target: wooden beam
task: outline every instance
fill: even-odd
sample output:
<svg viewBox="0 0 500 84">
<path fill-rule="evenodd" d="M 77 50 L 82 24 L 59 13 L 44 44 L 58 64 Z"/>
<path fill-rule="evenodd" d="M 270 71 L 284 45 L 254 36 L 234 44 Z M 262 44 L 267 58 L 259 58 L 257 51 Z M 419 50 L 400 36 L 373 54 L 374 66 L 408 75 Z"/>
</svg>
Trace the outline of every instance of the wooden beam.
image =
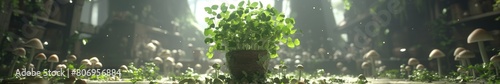
<svg viewBox="0 0 500 84">
<path fill-rule="evenodd" d="M 468 17 L 467 17 L 460 19 L 458 20 L 460 21 L 452 21 L 448 23 L 448 24 L 452 25 L 462 23 L 471 21 L 479 19 L 481 19 L 493 16 L 500 16 L 500 11 L 491 11 L 493 12 L 489 12 L 481 14 Z"/>
<path fill-rule="evenodd" d="M 42 17 L 37 15 L 25 13 L 24 11 L 20 10 L 13 10 L 13 13 L 17 13 L 18 14 L 23 15 L 34 18 L 35 19 L 41 20 L 46 22 L 51 23 L 62 26 L 66 26 L 67 24 L 63 22 L 49 19 L 49 18 Z"/>
</svg>

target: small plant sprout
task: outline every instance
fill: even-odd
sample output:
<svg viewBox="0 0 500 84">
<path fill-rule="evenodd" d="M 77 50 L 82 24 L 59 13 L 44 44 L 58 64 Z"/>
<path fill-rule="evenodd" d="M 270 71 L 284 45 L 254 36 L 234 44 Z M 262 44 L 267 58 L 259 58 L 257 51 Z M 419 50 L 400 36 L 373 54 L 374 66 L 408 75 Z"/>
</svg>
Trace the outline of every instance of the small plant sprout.
<svg viewBox="0 0 500 84">
<path fill-rule="evenodd" d="M 367 52 L 363 57 L 364 59 L 369 61 L 371 65 L 372 73 L 373 73 L 372 76 L 375 77 L 376 77 L 375 63 L 374 63 L 376 59 L 379 59 L 380 57 L 380 55 L 375 50 L 371 50 Z"/>
<path fill-rule="evenodd" d="M 492 56 L 490 59 L 491 62 L 493 63 L 496 74 L 496 75 L 500 75 L 499 72 L 498 68 L 500 67 L 500 56 L 498 55 L 494 55 L 496 56 Z"/>
<path fill-rule="evenodd" d="M 472 43 L 476 43 L 477 41 L 479 49 L 483 62 L 484 63 L 488 63 L 489 60 L 488 59 L 486 51 L 484 47 L 484 43 L 482 42 L 486 41 L 490 41 L 494 40 L 493 35 L 492 35 L 488 32 L 485 30 L 481 28 L 479 28 L 475 29 L 473 32 L 472 31 L 469 35 L 467 39 L 467 43 L 471 44 Z"/>
<path fill-rule="evenodd" d="M 25 66 L 29 66 L 29 63 L 32 63 L 32 61 L 35 55 L 35 50 L 38 50 L 36 49 L 40 50 L 44 49 L 42 42 L 37 38 L 34 38 L 29 40 L 23 45 L 26 47 L 30 48 L 30 52 L 28 56 L 29 56 L 28 60 L 28 64 Z"/>
<path fill-rule="evenodd" d="M 445 55 L 441 50 L 437 49 L 433 49 L 429 55 L 429 60 L 436 59 L 437 60 L 438 72 L 439 76 L 442 76 L 441 63 L 440 58 L 445 57 Z"/>
<path fill-rule="evenodd" d="M 298 66 L 297 64 L 297 69 L 299 72 L 299 76 L 298 74 L 299 78 L 300 79 L 298 79 L 300 82 L 302 74 L 302 70 L 304 69 L 303 65 L 299 64 Z"/>
<path fill-rule="evenodd" d="M 59 59 L 57 55 L 56 54 L 52 54 L 48 59 L 47 62 L 50 62 L 51 64 L 49 69 L 53 69 L 53 64 L 59 62 Z"/>
<path fill-rule="evenodd" d="M 14 69 L 16 64 L 16 62 L 18 58 L 26 55 L 26 52 L 24 48 L 15 48 L 12 53 L 17 56 L 14 56 L 12 61 L 12 65 L 10 69 L 10 72 L 8 73 L 13 74 Z"/>
<path fill-rule="evenodd" d="M 370 65 L 370 62 L 365 62 L 367 61 L 363 62 L 361 65 L 362 70 L 363 68 L 364 73 L 362 74 L 367 74 L 368 76 L 369 72 L 370 68 L 369 69 Z"/>
<path fill-rule="evenodd" d="M 41 66 L 42 61 L 47 59 L 46 55 L 44 53 L 40 53 L 36 55 L 35 59 L 39 60 L 38 61 L 37 65 L 35 69 L 40 69 L 40 64 Z"/>
<path fill-rule="evenodd" d="M 416 67 L 417 70 L 424 70 L 425 68 L 423 64 L 418 64 Z"/>
</svg>

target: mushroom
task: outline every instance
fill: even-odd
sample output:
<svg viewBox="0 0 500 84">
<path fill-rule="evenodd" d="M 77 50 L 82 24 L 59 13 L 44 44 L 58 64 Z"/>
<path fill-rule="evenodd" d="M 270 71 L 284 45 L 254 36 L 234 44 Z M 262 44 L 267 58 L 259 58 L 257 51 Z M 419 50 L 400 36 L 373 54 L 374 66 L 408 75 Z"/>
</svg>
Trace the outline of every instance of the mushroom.
<svg viewBox="0 0 500 84">
<path fill-rule="evenodd" d="M 182 69 L 183 65 L 181 62 L 177 62 L 179 63 L 176 63 L 175 67 L 177 70 L 178 72 L 180 69 L 181 67 Z"/>
<path fill-rule="evenodd" d="M 95 68 L 102 68 L 103 66 L 101 62 L 97 62 L 97 63 L 91 65 Z"/>
<path fill-rule="evenodd" d="M 318 51 L 319 55 L 321 58 L 326 57 L 324 55 L 326 52 L 327 51 L 323 48 L 319 48 Z"/>
<path fill-rule="evenodd" d="M 338 67 L 336 68 L 340 68 L 344 67 L 342 62 L 337 62 L 336 66 Z"/>
<path fill-rule="evenodd" d="M 486 41 L 490 41 L 494 40 L 493 36 L 489 33 L 483 29 L 482 28 L 478 28 L 476 29 L 472 32 L 471 33 L 468 37 L 467 39 L 467 43 L 473 43 L 477 42 L 478 44 L 478 45 L 482 59 L 484 63 L 488 63 L 489 62 L 486 51 L 484 47 L 484 43 L 482 42 Z"/>
<path fill-rule="evenodd" d="M 30 52 L 28 56 L 29 56 L 28 63 L 28 65 L 25 66 L 29 66 L 29 62 L 30 63 L 32 63 L 32 61 L 35 55 L 35 50 L 38 50 L 36 49 L 40 50 L 44 49 L 42 42 L 37 38 L 34 38 L 29 40 L 23 45 L 26 47 L 30 48 Z"/>
<path fill-rule="evenodd" d="M 459 61 L 462 66 L 465 67 L 466 66 L 465 61 L 466 60 L 463 60 L 457 59 L 457 56 L 461 51 L 466 50 L 465 48 L 461 47 L 457 47 L 454 52 L 453 56 L 455 56 L 455 61 Z"/>
<path fill-rule="evenodd" d="M 52 69 L 53 68 L 53 64 L 59 62 L 59 59 L 57 55 L 56 54 L 52 54 L 48 59 L 47 61 L 51 63 L 50 68 L 48 69 Z"/>
<path fill-rule="evenodd" d="M 40 65 L 42 62 L 42 61 L 47 59 L 46 55 L 44 53 L 40 53 L 36 55 L 35 59 L 39 60 L 38 61 L 36 68 L 36 69 L 40 69 Z"/>
<path fill-rule="evenodd" d="M 9 73 L 12 74 L 14 70 L 16 63 L 17 59 L 22 56 L 25 56 L 26 54 L 26 50 L 23 48 L 16 48 L 11 52 L 15 55 L 17 55 L 13 57 L 11 69 Z M 28 64 L 29 66 L 29 63 Z"/>
<path fill-rule="evenodd" d="M 35 68 L 34 64 L 30 63 L 29 67 L 28 68 L 28 69 L 33 70 Z"/>
<path fill-rule="evenodd" d="M 414 58 L 410 58 L 408 61 L 408 65 L 412 66 L 416 66 L 417 65 L 421 63 L 417 60 L 419 59 Z"/>
<path fill-rule="evenodd" d="M 297 64 L 297 68 L 299 71 L 299 76 L 298 74 L 299 78 L 298 80 L 300 81 L 301 80 L 302 70 L 304 69 L 303 65 L 299 64 L 298 66 Z"/>
<path fill-rule="evenodd" d="M 361 69 L 362 68 L 364 72 L 362 73 L 368 75 L 369 73 L 370 62 L 365 62 L 367 61 L 363 62 L 361 65 Z"/>
<path fill-rule="evenodd" d="M 425 69 L 426 68 L 422 65 L 424 64 L 418 64 L 416 67 L 416 69 L 421 70 Z"/>
<path fill-rule="evenodd" d="M 411 73 L 410 74 L 411 68 L 412 67 L 408 65 L 406 67 L 405 65 L 405 70 L 407 73 L 409 77 Z"/>
<path fill-rule="evenodd" d="M 202 67 L 201 64 L 196 64 L 194 68 L 195 68 L 197 72 L 200 72 Z"/>
<path fill-rule="evenodd" d="M 162 56 L 166 58 L 167 57 L 171 57 L 172 55 L 171 56 L 171 51 L 167 49 L 165 51 L 164 49 L 161 53 L 161 57 Z"/>
<path fill-rule="evenodd" d="M 440 59 L 441 58 L 445 56 L 445 55 L 441 50 L 437 49 L 433 49 L 429 55 L 429 60 L 436 59 L 437 59 L 438 72 L 439 76 L 442 76 L 441 64 Z"/>
<path fill-rule="evenodd" d="M 99 62 L 99 59 L 96 57 L 91 57 L 89 60 L 92 65 L 94 65 Z M 91 68 L 94 68 L 94 66 L 91 66 Z"/>
<path fill-rule="evenodd" d="M 66 60 L 61 61 L 61 64 L 67 64 L 68 62 L 68 60 L 64 59 Z"/>
<path fill-rule="evenodd" d="M 164 62 L 163 61 L 160 57 L 155 57 L 153 61 L 156 65 L 158 65 Z"/>
<path fill-rule="evenodd" d="M 470 58 L 474 58 L 475 56 L 475 55 L 472 51 L 468 50 L 464 50 L 462 51 L 458 54 L 457 54 L 456 58 L 461 60 L 465 60 L 464 63 L 465 61 L 465 66 L 471 65 L 470 60 Z M 474 71 L 472 68 L 471 71 L 472 73 L 474 77 L 475 75 Z"/>
<path fill-rule="evenodd" d="M 121 65 L 120 68 L 121 71 L 127 71 L 128 69 L 129 68 L 125 65 Z"/>
<path fill-rule="evenodd" d="M 376 59 L 379 59 L 380 57 L 380 56 L 375 50 L 371 50 L 367 52 L 363 57 L 365 60 L 369 60 L 369 62 L 371 62 L 372 73 L 374 74 L 372 74 L 375 78 L 375 72 L 376 74 L 375 67 L 375 63 L 374 63 Z"/>
<path fill-rule="evenodd" d="M 492 61 L 495 69 L 496 75 L 500 75 L 499 72 L 498 68 L 500 67 L 500 63 L 499 65 L 500 61 L 500 56 L 498 55 L 494 55 L 496 56 L 492 56 L 490 59 L 491 63 Z"/>
<path fill-rule="evenodd" d="M 71 55 L 67 57 L 68 62 L 73 63 L 76 59 L 77 61 L 77 57 L 75 55 Z"/>
<path fill-rule="evenodd" d="M 62 70 L 67 68 L 65 64 L 60 64 L 56 66 L 56 70 L 58 70 L 62 71 Z"/>
</svg>

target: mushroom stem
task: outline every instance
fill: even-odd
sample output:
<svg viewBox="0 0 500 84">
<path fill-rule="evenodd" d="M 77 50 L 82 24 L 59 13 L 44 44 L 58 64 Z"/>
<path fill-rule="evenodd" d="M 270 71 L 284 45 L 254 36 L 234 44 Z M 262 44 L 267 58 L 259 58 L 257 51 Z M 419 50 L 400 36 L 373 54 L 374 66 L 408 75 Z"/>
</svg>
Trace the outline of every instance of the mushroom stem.
<svg viewBox="0 0 500 84">
<path fill-rule="evenodd" d="M 375 59 L 371 59 L 372 64 L 371 62 L 372 66 L 372 75 L 375 79 L 376 78 L 376 74 L 375 65 Z"/>
<path fill-rule="evenodd" d="M 18 58 L 19 57 L 15 56 L 12 61 L 11 71 L 10 69 L 9 73 L 12 77 L 13 73 L 15 67 L 16 61 Z"/>
<path fill-rule="evenodd" d="M 26 64 L 26 68 L 27 67 L 31 64 L 33 59 L 35 55 L 35 48 L 30 48 L 30 52 L 28 56 L 29 56 L 28 63 Z"/>
<path fill-rule="evenodd" d="M 442 76 L 441 64 L 440 59 L 441 58 L 437 58 L 437 62 L 438 70 L 438 75 L 441 76 Z"/>
<path fill-rule="evenodd" d="M 50 71 L 53 67 L 54 62 L 51 62 L 51 64 L 49 69 Z"/>
<path fill-rule="evenodd" d="M 494 70 L 495 68 L 496 75 L 500 75 L 498 70 L 498 66 L 495 62 L 494 66 Z"/>
<path fill-rule="evenodd" d="M 299 70 L 299 79 L 298 79 L 300 82 L 301 78 L 302 72 L 303 71 Z"/>
<path fill-rule="evenodd" d="M 39 60 L 36 67 L 36 70 L 41 70 L 39 69 L 40 67 L 41 62 L 42 64 L 42 60 Z"/>
<path fill-rule="evenodd" d="M 472 77 L 476 77 L 474 70 L 475 69 L 470 69 L 469 73 L 470 73 L 474 76 Z M 470 59 L 466 59 L 466 65 L 468 66 L 473 64 L 470 63 Z"/>
<path fill-rule="evenodd" d="M 479 42 L 478 43 L 478 44 L 480 52 L 483 62 L 484 63 L 489 63 L 489 61 L 487 57 L 487 54 L 484 47 L 484 43 L 481 41 Z"/>
</svg>

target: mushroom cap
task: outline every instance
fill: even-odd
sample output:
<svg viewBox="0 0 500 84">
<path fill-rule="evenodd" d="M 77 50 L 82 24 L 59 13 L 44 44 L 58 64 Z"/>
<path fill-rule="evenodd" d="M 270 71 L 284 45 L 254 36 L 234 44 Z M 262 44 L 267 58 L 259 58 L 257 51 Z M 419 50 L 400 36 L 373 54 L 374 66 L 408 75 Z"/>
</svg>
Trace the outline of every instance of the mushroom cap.
<svg viewBox="0 0 500 84">
<path fill-rule="evenodd" d="M 411 66 L 407 66 L 409 65 L 405 66 L 405 70 L 408 71 L 412 70 L 411 69 Z"/>
<path fill-rule="evenodd" d="M 47 58 L 45 54 L 44 53 L 40 53 L 36 55 L 35 58 L 35 59 L 40 60 L 46 60 Z"/>
<path fill-rule="evenodd" d="M 339 67 L 343 67 L 343 63 L 341 62 L 337 62 L 336 66 Z"/>
<path fill-rule="evenodd" d="M 464 49 L 466 48 L 461 47 L 457 47 L 455 50 L 453 55 L 456 56 L 462 51 L 467 49 Z"/>
<path fill-rule="evenodd" d="M 420 63 L 418 60 L 419 59 L 414 58 L 410 58 L 408 61 L 408 65 L 416 65 Z"/>
<path fill-rule="evenodd" d="M 52 54 L 48 59 L 47 61 L 50 62 L 54 62 L 52 63 L 59 62 L 59 59 L 57 55 L 56 54 Z"/>
<path fill-rule="evenodd" d="M 146 49 L 150 51 L 155 51 L 157 47 L 157 46 L 154 45 L 154 43 L 149 43 L 146 45 Z"/>
<path fill-rule="evenodd" d="M 364 69 L 368 69 L 370 66 L 370 62 L 366 62 L 366 61 L 362 63 L 361 68 Z"/>
<path fill-rule="evenodd" d="M 89 61 L 82 64 L 83 65 L 84 65 L 88 68 L 90 68 L 92 65 L 93 64 Z"/>
<path fill-rule="evenodd" d="M 472 51 L 468 50 L 464 50 L 462 51 L 456 56 L 460 59 L 465 59 L 474 58 L 475 56 L 475 55 Z"/>
<path fill-rule="evenodd" d="M 429 59 L 431 60 L 437 58 L 441 58 L 445 56 L 445 55 L 441 50 L 437 49 L 433 49 L 429 55 Z"/>
<path fill-rule="evenodd" d="M 168 57 L 172 56 L 171 53 L 171 51 L 167 49 L 165 51 L 164 49 L 161 53 L 161 56 Z"/>
<path fill-rule="evenodd" d="M 381 56 L 374 50 L 371 50 L 367 52 L 363 57 L 365 59 L 377 59 Z"/>
<path fill-rule="evenodd" d="M 493 36 L 488 32 L 485 30 L 481 28 L 479 28 L 475 29 L 473 32 L 472 31 L 469 35 L 467 39 L 467 43 L 472 43 L 485 41 L 489 41 L 494 40 Z"/>
<path fill-rule="evenodd" d="M 343 72 L 349 71 L 347 69 L 347 68 L 348 67 L 344 67 L 340 70 Z"/>
<path fill-rule="evenodd" d="M 86 59 L 83 59 L 81 62 L 81 64 L 91 63 L 90 60 Z"/>
<path fill-rule="evenodd" d="M 41 43 L 40 39 L 36 38 L 35 38 L 28 40 L 24 45 L 24 46 L 36 49 L 44 49 L 42 42 Z"/>
<path fill-rule="evenodd" d="M 179 49 L 178 52 L 179 56 L 185 56 L 186 54 L 183 50 Z"/>
<path fill-rule="evenodd" d="M 101 62 L 98 62 L 93 65 L 95 68 L 102 68 L 103 66 Z"/>
<path fill-rule="evenodd" d="M 424 64 L 419 64 L 416 66 L 416 70 L 417 69 L 421 70 L 425 68 L 423 65 Z"/>
<path fill-rule="evenodd" d="M 319 48 L 318 51 L 320 54 L 325 53 L 327 51 L 323 48 Z"/>
<path fill-rule="evenodd" d="M 26 54 L 26 50 L 23 48 L 15 48 L 12 53 L 15 55 L 20 56 L 25 56 Z"/>
<path fill-rule="evenodd" d="M 500 58 L 499 55 L 494 55 L 496 56 L 492 56 L 490 59 L 491 62 L 500 62 Z"/>
<path fill-rule="evenodd" d="M 66 69 L 67 68 L 65 64 L 60 64 L 56 66 L 56 69 L 59 70 Z"/>
<path fill-rule="evenodd" d="M 195 67 L 197 69 L 201 69 L 202 68 L 201 64 L 196 64 Z"/>
<path fill-rule="evenodd" d="M 35 67 L 34 64 L 30 63 L 29 67 L 27 68 L 32 69 Z"/>
<path fill-rule="evenodd" d="M 378 66 L 382 65 L 382 61 L 381 60 L 377 60 L 373 62 L 376 64 L 374 65 Z"/>
<path fill-rule="evenodd" d="M 159 57 L 155 57 L 154 59 L 154 63 L 158 64 L 163 63 L 163 60 Z"/>
<path fill-rule="evenodd" d="M 211 64 L 223 64 L 224 63 L 223 60 L 219 59 L 213 59 L 208 62 Z"/>
<path fill-rule="evenodd" d="M 125 65 L 121 65 L 120 68 L 120 70 L 128 70 L 128 67 Z"/>
<path fill-rule="evenodd" d="M 97 57 L 93 57 L 89 59 L 90 62 L 94 64 L 99 62 L 99 59 Z"/>
<path fill-rule="evenodd" d="M 161 45 L 161 43 L 157 40 L 151 40 L 151 43 L 157 46 Z"/>
<path fill-rule="evenodd" d="M 64 64 L 68 63 L 68 60 L 65 60 L 61 61 L 62 64 Z"/>
<path fill-rule="evenodd" d="M 299 64 L 298 66 L 297 64 L 297 69 L 302 70 L 304 69 L 303 65 Z M 279 68 L 279 67 L 278 66 L 278 68 Z"/>
<path fill-rule="evenodd" d="M 167 57 L 166 60 L 166 62 L 173 63 L 175 63 L 175 59 L 171 57 Z"/>
<path fill-rule="evenodd" d="M 77 57 L 75 55 L 71 55 L 66 59 L 69 61 L 73 61 L 77 60 Z"/>
<path fill-rule="evenodd" d="M 182 68 L 183 66 L 183 64 L 179 62 L 177 64 L 176 62 L 175 68 Z"/>
<path fill-rule="evenodd" d="M 188 47 L 192 48 L 193 46 L 193 44 L 191 43 L 186 44 L 188 45 Z"/>
</svg>

